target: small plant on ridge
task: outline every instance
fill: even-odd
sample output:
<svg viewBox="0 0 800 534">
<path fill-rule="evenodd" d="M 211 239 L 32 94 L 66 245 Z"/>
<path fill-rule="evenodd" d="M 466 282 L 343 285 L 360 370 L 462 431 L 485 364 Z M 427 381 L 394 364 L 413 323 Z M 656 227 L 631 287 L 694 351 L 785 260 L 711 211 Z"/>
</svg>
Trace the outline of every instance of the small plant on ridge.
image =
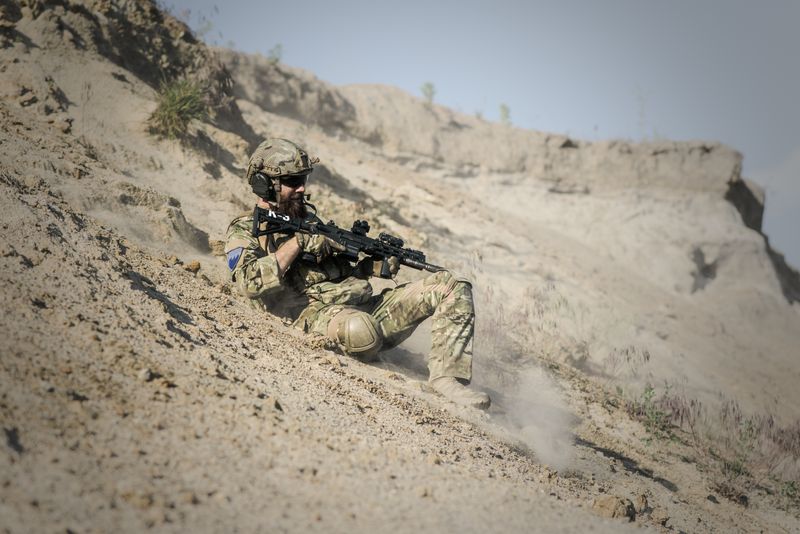
<svg viewBox="0 0 800 534">
<path fill-rule="evenodd" d="M 432 104 L 434 97 L 436 92 L 435 87 L 432 82 L 425 82 L 420 89 L 423 96 L 427 104 Z"/>
</svg>

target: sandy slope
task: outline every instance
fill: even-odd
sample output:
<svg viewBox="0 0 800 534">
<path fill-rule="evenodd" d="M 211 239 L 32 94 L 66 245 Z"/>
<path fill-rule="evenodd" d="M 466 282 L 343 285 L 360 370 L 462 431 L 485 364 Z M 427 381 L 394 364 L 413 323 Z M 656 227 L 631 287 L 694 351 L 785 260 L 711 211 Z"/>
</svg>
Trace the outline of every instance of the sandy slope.
<svg viewBox="0 0 800 534">
<path fill-rule="evenodd" d="M 0 83 L 0 205 L 3 297 L 0 415 L 6 446 L 0 455 L 0 525 L 9 531 L 140 531 L 148 527 L 180 531 L 373 531 L 622 531 L 629 525 L 600 518 L 606 498 L 629 499 L 635 506 L 636 525 L 664 531 L 794 531 L 798 523 L 764 487 L 750 492 L 748 509 L 718 495 L 713 468 L 682 434 L 675 443 L 654 440 L 602 386 L 685 376 L 688 391 L 712 397 L 719 391 L 788 418 L 796 417 L 798 304 L 780 281 L 759 234 L 743 225 L 740 212 L 724 199 L 738 156 L 722 146 L 694 152 L 691 146 L 587 146 L 564 138 L 486 125 L 384 88 L 332 88 L 290 69 L 243 57 L 229 63 L 232 71 L 253 60 L 256 73 L 240 72 L 240 86 L 254 92 L 266 78 L 280 86 L 262 89 L 262 100 L 239 92 L 237 106 L 210 124 L 194 124 L 190 146 L 154 139 L 143 126 L 157 96 L 148 74 L 162 47 L 177 57 L 206 57 L 203 46 L 185 40 L 180 25 L 139 1 L 122 10 L 90 2 L 34 13 L 24 10 L 6 19 Z M 475 274 L 480 305 L 477 379 L 497 400 L 490 414 L 457 410 L 424 386 L 424 333 L 374 367 L 359 364 L 265 316 L 254 316 L 228 289 L 224 264 L 213 253 L 229 219 L 251 204 L 239 174 L 254 134 L 297 138 L 323 159 L 311 191 L 325 218 L 346 222 L 354 213 L 430 252 L 430 259 Z M 137 31 L 125 34 L 141 61 L 127 63 L 108 21 Z M 714 277 L 693 275 L 695 249 L 716 269 Z M 474 157 L 489 140 L 504 148 L 487 159 Z M 188 60 L 167 67 L 197 75 Z M 407 134 L 423 123 L 427 138 Z M 152 36 L 179 42 L 170 49 Z M 601 376 L 600 385 L 575 368 Z"/>
<path fill-rule="evenodd" d="M 4 340 L 2 413 L 7 449 L 2 457 L 4 527 L 12 532 L 61 530 L 136 531 L 151 527 L 179 531 L 336 530 L 530 531 L 621 530 L 624 525 L 608 523 L 585 510 L 606 493 L 633 499 L 645 494 L 648 502 L 637 521 L 680 528 L 777 528 L 789 518 L 761 517 L 726 501 L 713 504 L 705 500 L 706 480 L 691 467 L 666 467 L 677 460 L 653 447 L 624 443 L 600 428 L 621 416 L 593 400 L 598 391 L 580 378 L 571 387 L 571 408 L 585 417 L 570 468 L 559 475 L 541 464 L 519 438 L 493 421 L 505 421 L 502 401 L 490 417 L 444 404 L 418 382 L 392 370 L 362 365 L 332 353 L 273 320 L 252 314 L 245 305 L 167 256 L 146 251 L 71 208 L 47 183 L 50 173 L 28 177 L 11 169 L 3 172 L 3 291 L 8 304 L 2 334 Z M 3 131 L 3 161 L 42 132 Z M 641 428 L 614 424 L 615 432 L 643 436 Z M 18 122 L 2 107 L 3 124 Z"/>
<path fill-rule="evenodd" d="M 399 374 L 351 362 L 313 345 L 274 320 L 255 315 L 202 276 L 191 275 L 177 260 L 145 251 L 73 209 L 46 182 L 51 173 L 36 178 L 6 167 L 2 174 L 3 292 L 5 298 L 2 417 L 8 447 L 2 457 L 2 525 L 11 532 L 65 530 L 136 531 L 155 526 L 181 531 L 394 530 L 527 531 L 539 524 L 546 531 L 619 530 L 578 508 L 588 505 L 568 483 L 548 484 L 548 471 L 512 444 L 493 438 L 481 427 L 489 423 L 477 414 L 452 413 L 418 384 Z M 3 131 L 3 161 L 8 160 L 42 132 L 20 126 Z M 4 106 L 0 110 L 5 125 L 17 122 Z"/>
</svg>

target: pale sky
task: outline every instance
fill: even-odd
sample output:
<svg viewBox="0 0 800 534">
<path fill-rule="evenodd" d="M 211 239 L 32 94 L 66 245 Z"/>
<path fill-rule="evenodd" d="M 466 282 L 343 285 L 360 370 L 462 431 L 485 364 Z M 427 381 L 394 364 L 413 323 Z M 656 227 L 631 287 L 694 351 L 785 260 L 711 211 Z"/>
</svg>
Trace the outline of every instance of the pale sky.
<svg viewBox="0 0 800 534">
<path fill-rule="evenodd" d="M 436 88 L 435 102 L 466 113 L 480 112 L 487 120 L 498 120 L 500 103 L 509 106 L 512 123 L 518 127 L 562 133 L 588 140 L 615 138 L 721 141 L 744 153 L 744 175 L 765 187 L 767 196 L 764 230 L 772 243 L 796 267 L 800 266 L 800 58 L 800 2 L 792 0 L 727 0 L 487 1 L 461 0 L 388 2 L 347 0 L 335 2 L 319 0 L 267 1 L 165 0 L 166 7 L 203 33 L 206 42 L 264 55 L 281 44 L 283 63 L 309 70 L 321 79 L 334 84 L 375 83 L 394 85 L 419 96 L 422 83 L 431 82 Z"/>
</svg>

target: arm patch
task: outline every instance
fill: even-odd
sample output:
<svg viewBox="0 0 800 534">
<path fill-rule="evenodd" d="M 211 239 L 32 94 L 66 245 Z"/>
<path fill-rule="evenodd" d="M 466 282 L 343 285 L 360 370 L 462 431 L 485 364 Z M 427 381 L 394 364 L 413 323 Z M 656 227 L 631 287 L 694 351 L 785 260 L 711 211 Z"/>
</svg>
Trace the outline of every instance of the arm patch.
<svg viewBox="0 0 800 534">
<path fill-rule="evenodd" d="M 234 271 L 238 263 L 243 251 L 243 247 L 237 247 L 227 253 L 227 258 L 228 266 L 231 271 Z"/>
</svg>

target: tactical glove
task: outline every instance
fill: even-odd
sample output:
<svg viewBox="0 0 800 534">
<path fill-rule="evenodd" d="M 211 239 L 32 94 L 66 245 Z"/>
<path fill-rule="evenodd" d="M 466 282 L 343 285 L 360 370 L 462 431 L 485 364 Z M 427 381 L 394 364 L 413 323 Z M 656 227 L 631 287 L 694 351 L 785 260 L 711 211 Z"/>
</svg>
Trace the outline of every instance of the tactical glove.
<svg viewBox="0 0 800 534">
<path fill-rule="evenodd" d="M 335 251 L 344 251 L 345 247 L 329 238 L 319 235 L 312 235 L 299 232 L 295 234 L 298 244 L 303 252 L 311 254 L 315 256 L 318 263 L 330 255 Z"/>
<path fill-rule="evenodd" d="M 380 277 L 383 263 L 383 259 L 375 259 L 368 257 L 361 260 L 356 268 L 366 277 L 372 276 L 375 277 Z M 400 263 L 397 257 L 392 256 L 388 258 L 388 266 L 392 279 L 398 272 L 400 267 Z"/>
</svg>

